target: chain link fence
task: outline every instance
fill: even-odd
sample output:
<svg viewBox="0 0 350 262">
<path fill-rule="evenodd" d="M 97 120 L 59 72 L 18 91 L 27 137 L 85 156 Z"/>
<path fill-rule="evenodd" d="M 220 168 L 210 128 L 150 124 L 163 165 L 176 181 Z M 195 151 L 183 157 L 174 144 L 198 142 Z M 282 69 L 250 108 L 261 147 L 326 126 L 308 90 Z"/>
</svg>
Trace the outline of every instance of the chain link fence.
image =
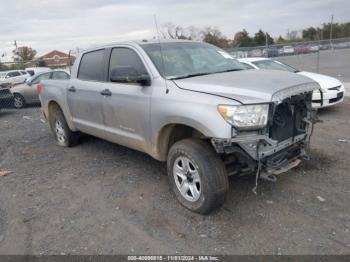
<svg viewBox="0 0 350 262">
<path fill-rule="evenodd" d="M 303 42 L 299 42 L 282 44 L 265 46 L 250 47 L 230 48 L 225 50 L 228 52 L 235 58 L 264 57 L 274 59 L 292 66 L 300 70 L 320 73 L 332 76 L 350 84 L 350 37 L 344 38 L 330 40 L 326 40 Z"/>
</svg>

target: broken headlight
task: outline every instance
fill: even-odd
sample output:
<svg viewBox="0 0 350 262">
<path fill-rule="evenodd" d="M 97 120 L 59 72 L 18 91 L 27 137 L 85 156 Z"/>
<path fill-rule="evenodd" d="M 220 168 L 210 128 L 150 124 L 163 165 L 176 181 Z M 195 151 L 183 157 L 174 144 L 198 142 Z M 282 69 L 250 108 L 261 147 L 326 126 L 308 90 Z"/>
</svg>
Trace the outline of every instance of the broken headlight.
<svg viewBox="0 0 350 262">
<path fill-rule="evenodd" d="M 223 118 L 229 123 L 235 127 L 239 129 L 250 129 L 250 130 L 262 128 L 266 126 L 268 120 L 269 108 L 269 104 L 256 104 L 252 105 L 240 105 L 236 106 L 230 105 L 218 105 L 218 111 Z"/>
</svg>

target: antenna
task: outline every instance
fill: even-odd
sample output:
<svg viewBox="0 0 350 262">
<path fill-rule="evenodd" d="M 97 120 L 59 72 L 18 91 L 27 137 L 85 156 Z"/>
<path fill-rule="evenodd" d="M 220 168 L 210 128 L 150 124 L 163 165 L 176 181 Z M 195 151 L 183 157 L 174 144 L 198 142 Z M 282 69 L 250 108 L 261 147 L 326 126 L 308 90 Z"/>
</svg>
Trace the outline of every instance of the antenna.
<svg viewBox="0 0 350 262">
<path fill-rule="evenodd" d="M 156 29 L 157 34 L 157 38 L 159 46 L 159 50 L 161 55 L 162 69 L 164 73 L 165 71 L 164 57 L 163 55 L 162 48 L 161 44 L 159 31 L 158 27 L 157 18 L 155 14 L 154 15 L 154 21 Z M 167 86 L 167 80 L 168 79 L 164 78 L 166 90 L 166 95 L 169 91 L 169 90 Z"/>
<path fill-rule="evenodd" d="M 71 51 L 73 50 L 69 50 L 68 58 L 69 66 L 69 72 L 71 76 Z"/>
</svg>

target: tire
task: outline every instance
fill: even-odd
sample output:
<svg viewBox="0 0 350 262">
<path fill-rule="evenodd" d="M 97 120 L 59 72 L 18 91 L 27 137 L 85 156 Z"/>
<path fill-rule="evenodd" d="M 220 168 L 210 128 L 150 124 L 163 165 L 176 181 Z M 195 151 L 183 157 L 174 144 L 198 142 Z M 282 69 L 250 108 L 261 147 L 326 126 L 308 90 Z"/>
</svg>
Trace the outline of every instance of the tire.
<svg viewBox="0 0 350 262">
<path fill-rule="evenodd" d="M 55 137 L 57 145 L 65 147 L 70 147 L 75 145 L 78 144 L 79 140 L 79 133 L 71 131 L 67 123 L 63 113 L 61 109 L 57 108 L 52 114 L 52 115 L 49 120 L 50 126 L 53 133 Z"/>
<path fill-rule="evenodd" d="M 224 164 L 207 141 L 192 139 L 185 139 L 175 143 L 170 149 L 168 154 L 167 165 L 168 175 L 172 189 L 178 200 L 183 206 L 192 211 L 198 213 L 205 214 L 209 213 L 222 206 L 226 198 L 229 186 L 228 179 Z"/>
<path fill-rule="evenodd" d="M 14 107 L 17 109 L 23 108 L 26 104 L 24 97 L 22 95 L 15 93 L 14 96 Z"/>
</svg>

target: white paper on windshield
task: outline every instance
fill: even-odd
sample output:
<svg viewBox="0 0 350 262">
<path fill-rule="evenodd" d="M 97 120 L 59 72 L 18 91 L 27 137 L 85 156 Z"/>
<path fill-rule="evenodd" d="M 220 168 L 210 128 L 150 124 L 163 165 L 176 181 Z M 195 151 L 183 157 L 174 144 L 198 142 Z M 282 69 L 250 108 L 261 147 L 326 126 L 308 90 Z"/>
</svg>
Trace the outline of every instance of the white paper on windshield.
<svg viewBox="0 0 350 262">
<path fill-rule="evenodd" d="M 217 50 L 219 51 L 216 51 L 224 57 L 224 58 L 229 59 L 233 59 L 233 57 L 229 54 L 225 52 Z"/>
</svg>

